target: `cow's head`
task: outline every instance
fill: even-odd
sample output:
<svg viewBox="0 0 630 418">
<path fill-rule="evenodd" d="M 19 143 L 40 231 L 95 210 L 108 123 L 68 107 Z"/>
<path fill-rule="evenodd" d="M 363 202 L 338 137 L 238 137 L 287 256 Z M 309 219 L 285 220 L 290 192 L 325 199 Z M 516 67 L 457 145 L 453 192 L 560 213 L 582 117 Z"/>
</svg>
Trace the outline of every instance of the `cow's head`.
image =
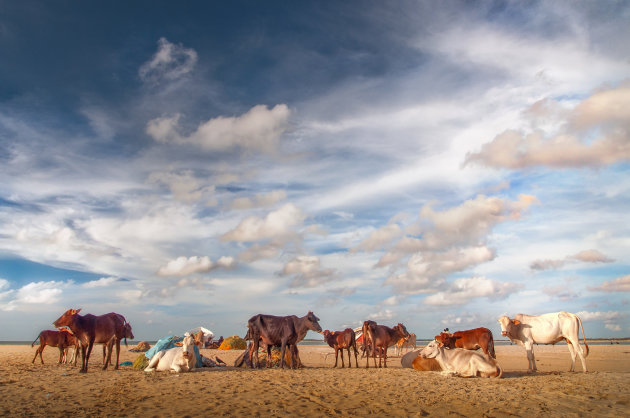
<svg viewBox="0 0 630 418">
<path fill-rule="evenodd" d="M 456 340 L 461 338 L 461 336 L 455 336 L 452 334 L 445 332 L 443 332 L 439 335 L 434 337 L 435 341 L 442 343 L 445 348 L 447 348 L 451 349 L 456 347 L 455 342 L 456 344 Z"/>
<path fill-rule="evenodd" d="M 500 324 L 502 333 L 501 331 L 502 336 L 507 336 L 514 335 L 513 330 L 515 326 L 520 324 L 520 321 L 516 320 L 513 320 L 506 316 L 502 316 L 497 320 Z"/>
<path fill-rule="evenodd" d="M 410 335 L 403 324 L 399 323 L 397 325 L 392 328 L 397 331 L 400 337 L 406 340 L 408 339 Z"/>
<path fill-rule="evenodd" d="M 194 352 L 193 348 L 195 344 L 195 341 L 193 337 L 187 334 L 181 342 L 174 343 L 176 344 L 174 345 L 181 346 L 182 348 L 182 356 L 186 359 L 191 361 L 194 357 Z"/>
<path fill-rule="evenodd" d="M 322 332 L 322 329 L 318 322 L 320 320 L 319 319 L 312 311 L 308 311 L 307 316 L 306 314 L 307 323 L 307 327 L 311 330 L 320 333 Z"/>
<path fill-rule="evenodd" d="M 125 323 L 124 328 L 124 338 L 128 338 L 133 340 L 135 338 L 130 324 L 129 323 Z"/>
<path fill-rule="evenodd" d="M 421 350 L 420 355 L 423 358 L 435 358 L 439 353 L 440 349 L 444 348 L 442 343 L 435 340 L 433 340 L 426 346 Z"/>
<path fill-rule="evenodd" d="M 82 309 L 69 309 L 61 316 L 55 321 L 54 320 L 53 325 L 57 328 L 65 326 L 68 327 L 73 323 L 76 317 L 81 310 Z"/>
</svg>

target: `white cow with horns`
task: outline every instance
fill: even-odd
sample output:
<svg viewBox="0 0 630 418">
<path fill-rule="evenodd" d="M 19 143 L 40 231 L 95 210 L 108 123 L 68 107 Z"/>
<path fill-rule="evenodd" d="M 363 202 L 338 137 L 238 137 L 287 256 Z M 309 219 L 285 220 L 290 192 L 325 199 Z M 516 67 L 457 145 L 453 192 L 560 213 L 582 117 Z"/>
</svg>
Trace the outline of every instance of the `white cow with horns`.
<svg viewBox="0 0 630 418">
<path fill-rule="evenodd" d="M 518 314 L 512 319 L 506 316 L 501 316 L 498 320 L 501 326 L 502 336 L 507 336 L 511 341 L 524 347 L 529 361 L 528 372 L 533 372 L 537 371 L 533 349 L 533 344 L 555 344 L 563 340 L 567 342 L 572 361 L 570 371 L 574 371 L 576 354 L 579 355 L 584 373 L 588 372 L 584 358 L 588 356 L 589 350 L 584 333 L 584 329 L 580 319 L 576 314 L 565 312 L 558 312 L 539 315 Z M 583 354 L 579 341 L 579 330 L 582 326 L 582 333 L 587 354 Z"/>
</svg>

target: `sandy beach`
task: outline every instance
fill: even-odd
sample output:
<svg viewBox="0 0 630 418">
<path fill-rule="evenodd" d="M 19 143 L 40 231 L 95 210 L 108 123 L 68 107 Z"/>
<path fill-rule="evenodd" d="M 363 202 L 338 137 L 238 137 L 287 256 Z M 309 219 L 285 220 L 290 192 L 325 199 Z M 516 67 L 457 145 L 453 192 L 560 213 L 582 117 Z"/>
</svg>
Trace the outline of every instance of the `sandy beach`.
<svg viewBox="0 0 630 418">
<path fill-rule="evenodd" d="M 568 372 L 570 361 L 566 345 L 535 347 L 539 373 L 528 374 L 524 349 L 516 346 L 496 345 L 497 358 L 504 371 L 502 379 L 462 378 L 447 376 L 438 372 L 420 372 L 400 367 L 400 358 L 391 357 L 387 369 L 365 369 L 365 359 L 359 359 L 360 369 L 332 369 L 334 358 L 333 350 L 324 346 L 300 346 L 301 358 L 306 367 L 299 370 L 254 370 L 229 367 L 206 368 L 192 373 L 148 373 L 123 366 L 117 370 L 101 371 L 102 357 L 100 345 L 93 353 L 88 374 L 78 374 L 78 368 L 57 364 L 58 350 L 47 346 L 44 352 L 45 364 L 31 363 L 37 346 L 17 345 L 0 345 L 0 416 L 64 416 L 76 414 L 82 416 L 208 416 L 215 415 L 294 416 L 355 415 L 402 416 L 448 415 L 481 416 L 630 416 L 630 345 L 591 345 L 587 363 L 590 373 L 574 372 Z M 230 366 L 241 352 L 203 349 L 202 354 L 213 359 L 218 356 Z M 121 361 L 134 360 L 139 354 L 122 347 Z"/>
</svg>

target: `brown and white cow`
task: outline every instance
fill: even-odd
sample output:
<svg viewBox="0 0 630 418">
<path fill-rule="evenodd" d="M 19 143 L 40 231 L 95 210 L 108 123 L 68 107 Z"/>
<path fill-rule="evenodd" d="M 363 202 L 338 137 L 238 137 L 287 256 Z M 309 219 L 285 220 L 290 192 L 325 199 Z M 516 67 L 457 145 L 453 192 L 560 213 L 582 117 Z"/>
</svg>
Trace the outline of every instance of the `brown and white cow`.
<svg viewBox="0 0 630 418">
<path fill-rule="evenodd" d="M 589 350 L 585 337 L 583 325 L 579 317 L 573 313 L 563 312 L 558 312 L 539 315 L 518 314 L 512 319 L 506 316 L 501 316 L 498 320 L 501 326 L 503 336 L 507 336 L 511 341 L 524 347 L 527 353 L 528 361 L 528 371 L 534 373 L 537 369 L 533 349 L 533 344 L 555 344 L 563 340 L 567 341 L 571 359 L 570 371 L 574 371 L 576 354 L 580 357 L 584 373 L 588 372 L 584 358 L 588 356 Z M 586 351 L 584 355 L 579 342 L 579 330 L 581 326 Z"/>
<path fill-rule="evenodd" d="M 438 336 L 435 336 L 435 340 L 443 343 L 446 348 L 461 348 L 471 350 L 478 350 L 480 347 L 486 355 L 496 358 L 492 331 L 482 327 L 469 330 L 461 331 L 457 331 L 453 333 L 443 332 Z"/>
</svg>

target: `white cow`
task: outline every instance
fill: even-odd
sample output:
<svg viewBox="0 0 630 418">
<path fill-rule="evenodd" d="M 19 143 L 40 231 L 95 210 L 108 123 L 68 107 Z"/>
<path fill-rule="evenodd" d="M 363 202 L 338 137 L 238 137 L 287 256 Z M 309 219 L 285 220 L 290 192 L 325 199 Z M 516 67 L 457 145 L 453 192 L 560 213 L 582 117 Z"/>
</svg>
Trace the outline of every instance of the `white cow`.
<svg viewBox="0 0 630 418">
<path fill-rule="evenodd" d="M 486 377 L 495 377 L 500 378 L 502 375 L 502 370 L 496 361 L 483 353 L 459 348 L 445 349 L 443 343 L 434 340 L 419 352 L 422 358 L 435 358 L 439 364 L 443 371 L 449 372 L 464 377 L 473 377 L 477 376 Z"/>
<path fill-rule="evenodd" d="M 571 364 L 570 371 L 574 371 L 576 354 L 580 357 L 584 372 L 587 372 L 585 359 L 588 355 L 589 349 L 585 338 L 583 326 L 579 317 L 573 313 L 563 312 L 558 312 L 539 315 L 533 315 L 517 314 L 513 320 L 503 315 L 497 320 L 501 324 L 502 336 L 507 336 L 511 341 L 523 346 L 526 350 L 529 363 L 528 372 L 533 372 L 537 371 L 533 349 L 533 344 L 554 344 L 563 340 L 567 341 L 568 346 L 571 357 Z M 581 326 L 586 353 L 583 354 L 579 341 L 579 330 Z"/>
<path fill-rule="evenodd" d="M 162 350 L 156 353 L 151 359 L 148 365 L 145 369 L 146 372 L 157 371 L 167 371 L 171 370 L 178 373 L 190 371 L 194 369 L 196 365 L 196 357 L 194 351 L 195 342 L 192 336 L 186 335 L 181 343 L 175 343 L 179 347 L 174 347 L 166 350 Z"/>
</svg>

